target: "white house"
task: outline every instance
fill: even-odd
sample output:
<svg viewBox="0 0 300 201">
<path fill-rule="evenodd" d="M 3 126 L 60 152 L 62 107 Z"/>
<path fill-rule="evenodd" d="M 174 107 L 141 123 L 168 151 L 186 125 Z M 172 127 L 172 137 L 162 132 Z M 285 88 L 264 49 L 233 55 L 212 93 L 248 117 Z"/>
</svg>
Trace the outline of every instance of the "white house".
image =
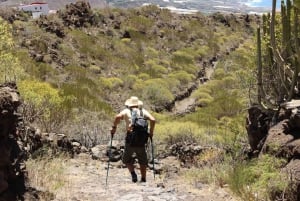
<svg viewBox="0 0 300 201">
<path fill-rule="evenodd" d="M 37 2 L 32 3 L 27 5 L 21 5 L 18 7 L 20 10 L 27 11 L 32 13 L 33 18 L 37 18 L 41 15 L 48 15 L 49 13 L 49 7 L 47 3 Z"/>
</svg>

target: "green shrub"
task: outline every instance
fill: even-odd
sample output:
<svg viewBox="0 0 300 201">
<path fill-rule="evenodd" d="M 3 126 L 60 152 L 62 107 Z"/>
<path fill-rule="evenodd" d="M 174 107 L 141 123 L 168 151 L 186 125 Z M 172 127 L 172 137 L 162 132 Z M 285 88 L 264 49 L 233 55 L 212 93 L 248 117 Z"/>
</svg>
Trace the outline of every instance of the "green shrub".
<svg viewBox="0 0 300 201">
<path fill-rule="evenodd" d="M 102 85 L 103 86 L 107 89 L 116 89 L 122 86 L 123 85 L 123 81 L 119 78 L 115 77 L 104 78 L 106 77 L 100 77 L 100 81 Z"/>
<path fill-rule="evenodd" d="M 191 183 L 192 185 L 197 186 L 197 184 L 204 184 L 215 185 L 213 186 L 224 188 L 226 184 L 227 175 L 229 170 L 231 166 L 230 159 L 225 158 L 223 162 L 217 160 L 224 157 L 224 153 L 221 153 L 216 150 L 211 149 L 206 151 L 199 155 L 197 159 L 198 163 L 203 162 L 201 168 L 194 167 L 186 171 L 184 174 L 185 179 Z M 216 160 L 218 161 L 213 161 Z"/>
<path fill-rule="evenodd" d="M 140 73 L 139 75 L 138 73 L 138 78 L 145 81 L 146 80 L 150 79 L 150 75 L 146 73 Z"/>
<path fill-rule="evenodd" d="M 188 64 L 192 64 L 194 63 L 193 58 L 194 60 L 193 55 L 192 55 L 187 52 L 180 50 L 173 53 L 173 55 L 172 62 L 176 64 L 182 64 L 186 65 Z"/>
<path fill-rule="evenodd" d="M 155 129 L 156 135 L 156 137 L 163 141 L 169 142 L 167 143 L 169 144 L 173 144 L 179 142 L 187 141 L 191 142 L 195 142 L 195 140 L 198 142 L 202 143 L 207 140 L 204 131 L 201 127 L 195 123 L 191 122 L 177 121 L 165 121 L 163 122 L 158 124 Z"/>
<path fill-rule="evenodd" d="M 128 26 L 130 26 L 132 27 L 136 30 L 141 33 L 145 33 L 149 32 L 149 30 L 153 25 L 154 24 L 153 20 L 150 19 L 146 17 L 142 16 L 132 16 L 132 18 L 130 18 L 128 22 Z"/>
<path fill-rule="evenodd" d="M 98 43 L 98 38 L 87 34 L 83 31 L 82 30 L 74 29 L 69 33 L 69 37 L 71 38 L 73 42 L 75 47 L 77 47 L 77 51 L 78 51 L 82 54 L 90 57 L 94 59 L 104 60 L 107 55 L 107 51 Z M 60 46 L 66 51 L 66 55 L 72 55 L 72 49 L 71 51 L 68 47 Z"/>
<path fill-rule="evenodd" d="M 76 98 L 76 102 L 74 102 L 73 107 L 75 108 L 86 109 L 92 111 L 100 112 L 103 111 L 106 113 L 111 114 L 112 110 L 111 106 L 100 98 L 102 92 L 98 90 L 94 91 L 90 91 L 88 87 L 87 86 L 69 83 L 65 83 L 61 85 L 61 90 L 65 96 L 72 96 Z"/>
<path fill-rule="evenodd" d="M 196 49 L 196 54 L 201 57 L 204 57 L 208 55 L 209 47 L 205 45 L 203 46 L 201 46 L 201 49 L 200 47 L 197 51 Z"/>
<path fill-rule="evenodd" d="M 248 197 L 256 197 L 256 201 L 258 199 L 269 200 L 269 190 L 275 190 L 284 192 L 287 187 L 288 183 L 286 175 L 280 174 L 280 168 L 287 163 L 285 159 L 276 158 L 272 156 L 268 155 L 264 155 L 259 158 L 254 159 L 249 162 L 239 163 L 235 164 L 231 170 L 228 175 L 227 181 L 231 190 L 238 195 L 245 199 L 248 199 Z"/>
<path fill-rule="evenodd" d="M 122 78 L 124 81 L 124 87 L 129 88 L 133 88 L 133 86 L 137 81 L 139 78 L 135 75 L 129 75 L 125 76 L 124 78 Z"/>
<path fill-rule="evenodd" d="M 159 77 L 164 77 L 162 76 L 168 73 L 168 69 L 165 67 L 156 63 L 155 61 L 151 60 L 145 63 L 147 70 L 148 74 L 152 77 L 154 78 Z"/>
<path fill-rule="evenodd" d="M 24 69 L 22 68 L 20 63 L 16 56 L 15 56 L 13 52 L 14 48 L 14 40 L 12 34 L 12 29 L 11 25 L 7 24 L 0 16 L 0 76 L 0 82 L 9 81 L 15 81 L 23 78 L 24 76 Z"/>
<path fill-rule="evenodd" d="M 177 71 L 170 74 L 169 75 L 170 78 L 173 78 L 180 81 L 180 85 L 186 85 L 190 83 L 195 77 L 195 75 L 187 73 L 186 71 L 180 70 L 182 71 Z"/>
<path fill-rule="evenodd" d="M 52 87 L 49 83 L 41 82 L 34 80 L 25 80 L 18 83 L 18 88 L 22 98 L 24 98 L 23 115 L 25 119 L 30 122 L 36 122 L 41 128 L 43 130 L 47 132 L 57 132 L 63 125 L 67 121 L 71 118 L 71 112 L 70 107 L 66 107 L 69 103 L 74 101 L 74 97 L 70 96 L 61 96 L 58 90 Z"/>
<path fill-rule="evenodd" d="M 145 51 L 145 56 L 148 58 L 158 58 L 159 56 L 159 51 L 158 51 L 155 49 L 151 47 L 147 47 Z"/>
<path fill-rule="evenodd" d="M 138 93 L 142 93 L 142 98 L 145 100 L 149 100 L 150 103 L 156 106 L 161 106 L 166 104 L 174 99 L 174 96 L 169 89 L 169 86 L 167 82 L 166 82 L 162 79 L 151 79 L 144 82 L 145 81 L 140 81 L 136 82 L 134 86 L 134 90 Z"/>
</svg>

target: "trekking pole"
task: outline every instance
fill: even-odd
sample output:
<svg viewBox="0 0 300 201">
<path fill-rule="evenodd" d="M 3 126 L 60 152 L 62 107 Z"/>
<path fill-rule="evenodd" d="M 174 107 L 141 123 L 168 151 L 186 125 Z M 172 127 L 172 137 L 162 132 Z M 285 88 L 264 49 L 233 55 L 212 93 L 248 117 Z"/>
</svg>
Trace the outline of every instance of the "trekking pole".
<svg viewBox="0 0 300 201">
<path fill-rule="evenodd" d="M 151 144 L 152 154 L 152 159 L 153 171 L 154 181 L 155 179 L 155 168 L 154 153 L 154 148 L 153 139 L 154 138 L 150 137 Z"/>
<path fill-rule="evenodd" d="M 107 171 L 106 178 L 106 185 L 107 187 L 108 180 L 108 176 L 110 163 L 111 153 L 112 143 L 113 135 L 111 135 L 110 142 L 109 150 L 108 155 Z"/>
</svg>

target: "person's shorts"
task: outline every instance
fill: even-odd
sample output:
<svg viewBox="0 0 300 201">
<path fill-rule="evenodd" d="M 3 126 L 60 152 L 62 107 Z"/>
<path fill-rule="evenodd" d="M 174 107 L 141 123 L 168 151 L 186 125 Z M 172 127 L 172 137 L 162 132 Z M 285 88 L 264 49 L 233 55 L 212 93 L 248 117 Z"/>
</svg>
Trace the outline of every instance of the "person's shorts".
<svg viewBox="0 0 300 201">
<path fill-rule="evenodd" d="M 141 165 L 147 165 L 148 163 L 146 149 L 145 147 L 132 147 L 126 144 L 122 160 L 124 164 L 133 164 L 134 160 L 133 156 L 134 152 L 136 155 L 137 160 L 138 158 L 138 163 Z"/>
</svg>

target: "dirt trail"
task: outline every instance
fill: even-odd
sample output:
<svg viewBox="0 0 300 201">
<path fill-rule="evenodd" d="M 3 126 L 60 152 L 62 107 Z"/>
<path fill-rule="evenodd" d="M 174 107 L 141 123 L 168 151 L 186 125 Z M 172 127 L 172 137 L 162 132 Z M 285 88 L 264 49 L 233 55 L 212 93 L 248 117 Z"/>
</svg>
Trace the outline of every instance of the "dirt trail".
<svg viewBox="0 0 300 201">
<path fill-rule="evenodd" d="M 187 112 L 187 110 L 191 107 L 193 107 L 196 103 L 195 97 L 194 99 L 192 95 L 191 93 L 191 95 L 179 101 L 176 101 L 173 109 L 172 112 L 176 114 L 181 114 Z M 205 71 L 206 76 L 209 80 L 210 79 L 212 74 L 213 74 L 215 65 L 218 63 L 216 61 L 215 64 L 211 67 L 207 67 Z M 197 84 L 200 86 L 202 83 Z"/>
<path fill-rule="evenodd" d="M 65 185 L 56 192 L 55 193 L 55 201 L 134 201 L 182 201 L 186 200 L 193 201 L 237 201 L 225 189 L 217 188 L 202 184 L 196 188 L 183 181 L 176 176 L 168 179 L 164 179 L 156 174 L 155 181 L 152 173 L 149 169 L 147 173 L 147 183 L 132 183 L 130 176 L 126 168 L 119 168 L 114 165 L 109 169 L 108 185 L 106 188 L 106 169 L 108 163 L 90 159 L 89 155 L 80 155 L 79 157 L 70 160 L 66 170 L 65 171 Z"/>
</svg>

